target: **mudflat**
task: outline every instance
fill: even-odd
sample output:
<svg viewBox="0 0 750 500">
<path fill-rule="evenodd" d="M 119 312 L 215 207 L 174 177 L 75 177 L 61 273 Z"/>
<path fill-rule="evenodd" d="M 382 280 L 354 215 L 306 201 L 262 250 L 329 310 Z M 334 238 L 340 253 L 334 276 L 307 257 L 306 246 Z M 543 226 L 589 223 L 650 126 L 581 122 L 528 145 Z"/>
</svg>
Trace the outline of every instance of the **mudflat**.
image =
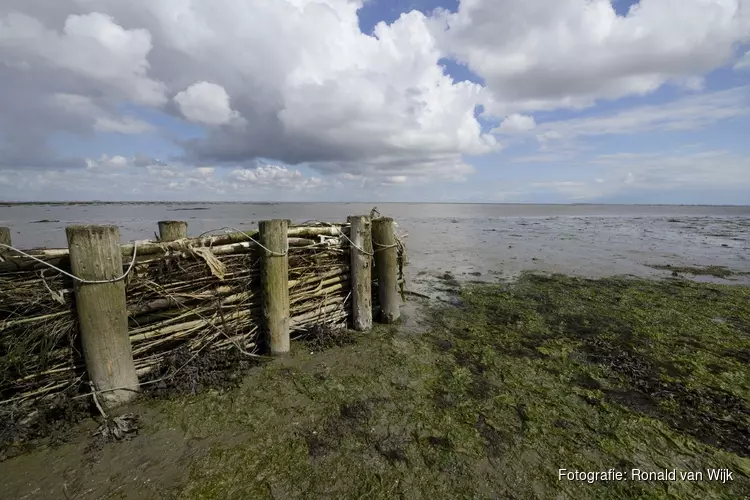
<svg viewBox="0 0 750 500">
<path fill-rule="evenodd" d="M 469 284 L 452 292 L 453 304 L 410 301 L 404 324 L 361 334 L 323 331 L 295 344 L 292 356 L 262 363 L 232 377 L 207 376 L 195 371 L 123 412 L 138 416 L 138 436 L 107 444 L 91 435 L 100 422 L 90 419 L 64 429 L 55 444 L 40 439 L 29 451 L 0 463 L 0 488 L 5 498 L 486 498 L 513 497 L 628 498 L 632 497 L 741 498 L 750 494 L 750 286 L 694 282 L 680 278 L 661 281 L 631 278 L 587 279 L 562 275 L 523 274 L 515 283 Z M 569 480 L 560 470 L 585 474 Z M 627 480 L 609 479 L 620 471 Z"/>
</svg>

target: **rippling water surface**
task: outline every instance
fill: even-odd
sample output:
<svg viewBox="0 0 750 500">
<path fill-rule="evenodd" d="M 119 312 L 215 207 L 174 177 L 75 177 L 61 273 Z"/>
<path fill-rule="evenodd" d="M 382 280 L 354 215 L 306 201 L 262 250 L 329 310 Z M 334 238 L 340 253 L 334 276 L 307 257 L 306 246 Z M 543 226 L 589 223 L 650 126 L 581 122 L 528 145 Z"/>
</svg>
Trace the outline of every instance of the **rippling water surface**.
<svg viewBox="0 0 750 500">
<path fill-rule="evenodd" d="M 408 276 L 412 290 L 433 291 L 440 281 L 436 277 L 449 271 L 460 280 L 495 280 L 515 277 L 522 270 L 532 269 L 595 277 L 625 274 L 640 276 L 668 275 L 647 266 L 663 264 L 697 266 L 718 265 L 742 272 L 750 271 L 750 207 L 579 205 L 397 204 L 379 204 L 380 213 L 397 219 L 401 233 L 405 233 L 409 259 Z M 145 204 L 24 205 L 0 206 L 0 225 L 11 226 L 14 245 L 21 248 L 66 246 L 64 226 L 81 223 L 114 224 L 120 226 L 122 241 L 153 237 L 160 219 L 188 220 L 190 236 L 225 226 L 247 229 L 257 226 L 258 220 L 283 218 L 298 222 L 310 220 L 345 221 L 347 215 L 369 213 L 373 205 L 348 203 L 314 204 L 171 203 Z M 750 276 L 732 276 L 734 283 L 750 283 Z M 697 276 L 701 280 L 718 279 Z"/>
</svg>

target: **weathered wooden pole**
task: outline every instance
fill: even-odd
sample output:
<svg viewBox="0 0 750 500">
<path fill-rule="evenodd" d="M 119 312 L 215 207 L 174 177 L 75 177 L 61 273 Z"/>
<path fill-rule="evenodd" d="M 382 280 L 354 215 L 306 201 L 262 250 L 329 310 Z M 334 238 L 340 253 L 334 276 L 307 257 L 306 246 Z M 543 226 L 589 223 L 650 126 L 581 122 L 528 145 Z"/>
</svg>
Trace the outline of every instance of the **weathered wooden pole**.
<svg viewBox="0 0 750 500">
<path fill-rule="evenodd" d="M 365 331 L 372 328 L 372 241 L 371 220 L 369 216 L 349 216 L 351 245 L 350 252 L 350 267 L 352 302 L 353 328 L 358 331 Z"/>
<path fill-rule="evenodd" d="M 129 401 L 136 397 L 139 386 L 129 338 L 124 280 L 108 283 L 85 283 L 75 282 L 75 304 L 87 373 L 96 390 L 101 392 L 97 397 L 102 406 L 111 408 Z M 69 249 L 71 270 L 76 277 L 86 280 L 110 280 L 121 276 L 123 272 L 119 228 L 112 225 L 67 226 L 66 231 Z"/>
<path fill-rule="evenodd" d="M 288 353 L 290 349 L 290 333 L 288 274 L 288 237 L 287 233 L 289 221 L 285 220 L 269 220 L 259 222 L 259 241 L 264 248 L 259 249 L 261 256 L 261 267 L 260 274 L 262 294 L 262 311 L 269 349 L 272 355 L 282 355 Z"/>
<path fill-rule="evenodd" d="M 375 265 L 378 278 L 378 295 L 380 306 L 380 321 L 387 324 L 394 322 L 400 318 L 398 284 L 398 254 L 394 232 L 393 218 L 382 217 L 372 220 L 372 238 L 375 260 Z"/>
<path fill-rule="evenodd" d="M 0 227 L 0 244 L 11 245 L 11 233 L 9 227 Z M 12 251 L 9 250 L 3 247 L 0 247 L 0 257 L 4 257 L 12 255 Z"/>
<path fill-rule="evenodd" d="M 173 241 L 184 238 L 187 238 L 187 222 L 183 221 L 158 221 L 159 237 L 160 241 Z"/>
</svg>

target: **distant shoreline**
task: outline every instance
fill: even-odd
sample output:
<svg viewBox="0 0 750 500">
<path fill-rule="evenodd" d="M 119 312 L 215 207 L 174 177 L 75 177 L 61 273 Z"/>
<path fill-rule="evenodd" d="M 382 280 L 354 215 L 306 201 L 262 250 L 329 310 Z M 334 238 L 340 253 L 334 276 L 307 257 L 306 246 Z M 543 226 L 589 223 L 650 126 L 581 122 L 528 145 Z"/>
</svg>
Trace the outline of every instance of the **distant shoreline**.
<svg viewBox="0 0 750 500">
<path fill-rule="evenodd" d="M 29 206 L 62 205 L 68 206 L 81 205 L 193 205 L 197 204 L 206 205 L 238 204 L 255 205 L 284 205 L 335 204 L 342 205 L 346 204 L 387 205 L 393 204 L 410 205 L 501 205 L 511 206 L 518 205 L 541 206 L 631 206 L 654 207 L 750 207 L 750 204 L 664 204 L 642 203 L 551 203 L 523 202 L 507 203 L 499 202 L 495 203 L 489 202 L 451 202 L 429 201 L 412 202 L 382 201 L 22 201 L 0 201 L 0 206 L 8 207 L 15 206 Z"/>
</svg>

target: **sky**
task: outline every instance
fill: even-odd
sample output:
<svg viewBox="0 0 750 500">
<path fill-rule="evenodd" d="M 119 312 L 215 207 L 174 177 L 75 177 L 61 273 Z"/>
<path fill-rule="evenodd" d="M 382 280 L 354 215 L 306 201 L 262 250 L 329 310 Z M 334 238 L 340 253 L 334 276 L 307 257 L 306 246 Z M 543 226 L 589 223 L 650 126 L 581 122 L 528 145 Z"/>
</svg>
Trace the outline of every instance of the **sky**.
<svg viewBox="0 0 750 500">
<path fill-rule="evenodd" d="M 421 202 L 750 204 L 750 0 L 211 0 L 0 0 L 0 201 L 398 201 Z"/>
</svg>

